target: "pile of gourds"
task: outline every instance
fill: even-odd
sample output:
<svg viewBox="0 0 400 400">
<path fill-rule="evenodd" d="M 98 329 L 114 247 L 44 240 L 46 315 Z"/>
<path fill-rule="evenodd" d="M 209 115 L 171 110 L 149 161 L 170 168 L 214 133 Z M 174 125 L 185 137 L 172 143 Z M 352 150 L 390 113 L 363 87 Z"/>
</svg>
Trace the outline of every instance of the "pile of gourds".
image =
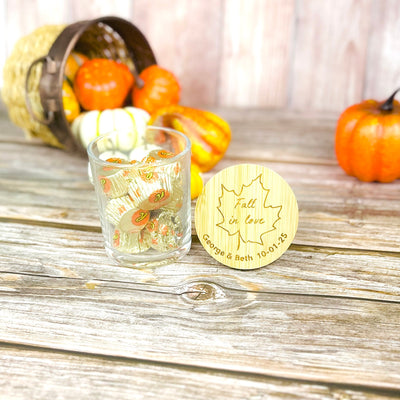
<svg viewBox="0 0 400 400">
<path fill-rule="evenodd" d="M 78 52 L 72 52 L 67 61 L 63 86 L 63 103 L 65 115 L 78 142 L 85 148 L 92 139 L 103 133 L 115 130 L 130 132 L 137 132 L 138 125 L 142 126 L 155 124 L 176 129 L 189 137 L 192 145 L 191 189 L 192 199 L 199 195 L 203 186 L 202 173 L 210 170 L 223 158 L 231 139 L 231 132 L 228 123 L 214 113 L 179 105 L 181 88 L 174 74 L 155 64 L 145 69 L 136 78 L 125 64 L 112 60 L 99 58 L 91 59 Z"/>
</svg>

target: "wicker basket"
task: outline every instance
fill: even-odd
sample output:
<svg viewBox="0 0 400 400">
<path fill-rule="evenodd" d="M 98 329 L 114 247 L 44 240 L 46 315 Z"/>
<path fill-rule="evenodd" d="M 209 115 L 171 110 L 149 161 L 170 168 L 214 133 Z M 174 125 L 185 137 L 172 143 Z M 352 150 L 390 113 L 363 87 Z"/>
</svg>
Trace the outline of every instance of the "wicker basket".
<svg viewBox="0 0 400 400">
<path fill-rule="evenodd" d="M 79 150 L 79 145 L 75 142 L 64 113 L 62 99 L 62 86 L 66 61 L 72 49 L 85 54 L 91 58 L 98 57 L 109 58 L 126 63 L 135 75 L 148 66 L 156 63 L 155 57 L 145 37 L 136 27 L 126 20 L 116 17 L 104 17 L 95 20 L 78 22 L 70 25 L 48 25 L 39 28 L 29 35 L 20 39 L 15 46 L 4 67 L 4 84 L 2 92 L 3 99 L 8 109 L 10 119 L 24 130 L 28 137 L 38 137 L 49 145 L 73 151 Z"/>
</svg>

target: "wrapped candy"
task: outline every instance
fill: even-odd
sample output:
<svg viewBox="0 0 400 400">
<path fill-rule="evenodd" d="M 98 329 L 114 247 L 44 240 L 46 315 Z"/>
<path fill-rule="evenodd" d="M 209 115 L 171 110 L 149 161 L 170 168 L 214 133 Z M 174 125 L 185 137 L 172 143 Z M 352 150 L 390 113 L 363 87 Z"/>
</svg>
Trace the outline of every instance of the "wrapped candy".
<svg viewBox="0 0 400 400">
<path fill-rule="evenodd" d="M 181 208 L 183 204 L 183 191 L 181 185 L 175 183 L 174 181 L 173 187 L 171 191 L 171 200 L 167 204 L 163 206 L 162 210 L 167 210 L 171 212 L 178 212 Z"/>
<path fill-rule="evenodd" d="M 102 166 L 101 168 L 101 172 L 104 176 L 108 176 L 113 174 L 119 171 L 118 165 L 125 164 L 129 164 L 129 161 L 123 158 L 117 157 L 111 157 L 105 160 L 106 162 L 116 165 L 110 165 Z"/>
<path fill-rule="evenodd" d="M 149 232 L 143 230 L 139 232 L 128 233 L 115 229 L 113 236 L 113 247 L 124 253 L 135 254 L 140 253 L 146 251 L 150 248 L 151 238 Z"/>
<path fill-rule="evenodd" d="M 128 195 L 110 200 L 106 207 L 106 217 L 108 221 L 124 232 L 138 232 L 144 228 L 150 217 L 150 213 L 148 210 L 138 209 L 136 205 Z"/>
<path fill-rule="evenodd" d="M 181 166 L 179 161 L 174 163 L 170 164 L 160 167 L 161 171 L 170 176 L 173 181 L 181 181 Z M 150 160 L 154 160 L 155 164 L 158 161 L 164 161 L 171 158 L 175 157 L 176 155 L 175 153 L 168 151 L 164 149 L 158 150 L 153 150 L 148 154 L 147 159 Z"/>
<path fill-rule="evenodd" d="M 108 151 L 101 154 L 100 158 L 105 161 L 119 164 L 123 163 L 127 163 L 129 162 L 124 154 L 120 152 L 119 152 Z M 115 172 L 115 169 L 109 166 L 105 166 L 101 167 L 101 175 L 105 176 L 110 175 Z M 89 181 L 94 185 L 92 172 L 90 167 L 90 163 L 88 163 L 88 173 Z"/>
<path fill-rule="evenodd" d="M 158 150 L 162 149 L 159 146 L 150 144 L 146 144 L 146 145 L 136 147 L 130 152 L 129 157 L 130 159 L 141 160 L 147 156 L 152 150 Z"/>
<path fill-rule="evenodd" d="M 124 174 L 122 170 L 107 176 L 103 174 L 98 176 L 99 182 L 105 195 L 110 198 L 116 198 L 124 195 L 128 193 L 129 183 L 125 178 Z M 102 171 L 105 172 L 107 171 Z"/>
<path fill-rule="evenodd" d="M 128 161 L 126 154 L 116 150 L 110 150 L 102 153 L 99 158 L 103 160 L 107 161 L 111 159 L 114 159 L 119 160 L 117 159 L 125 160 L 127 163 Z M 109 161 L 112 162 L 114 161 Z"/>
<path fill-rule="evenodd" d="M 147 224 L 145 230 L 150 234 L 151 240 L 150 246 L 157 251 L 164 252 L 173 250 L 179 247 L 183 236 L 181 219 L 175 213 L 168 211 L 163 211 L 156 217 L 151 219 Z"/>
<path fill-rule="evenodd" d="M 138 207 L 148 210 L 154 210 L 166 206 L 171 200 L 172 186 L 171 181 L 167 176 L 163 179 L 159 179 L 158 175 L 159 174 L 153 171 L 146 173 L 142 171 L 139 175 L 132 179 L 128 191 L 129 195 Z"/>
<path fill-rule="evenodd" d="M 173 158 L 175 155 L 175 153 L 169 151 L 164 149 L 158 149 L 154 150 L 153 149 L 150 153 L 149 151 L 149 156 L 152 157 L 157 160 L 162 160 L 170 158 Z"/>
<path fill-rule="evenodd" d="M 136 168 L 140 163 L 136 160 L 132 160 L 127 163 L 126 164 L 126 168 L 123 169 L 123 175 L 128 182 L 130 183 L 130 182 L 133 178 L 137 176 Z M 135 165 L 133 168 L 130 166 Z"/>
</svg>

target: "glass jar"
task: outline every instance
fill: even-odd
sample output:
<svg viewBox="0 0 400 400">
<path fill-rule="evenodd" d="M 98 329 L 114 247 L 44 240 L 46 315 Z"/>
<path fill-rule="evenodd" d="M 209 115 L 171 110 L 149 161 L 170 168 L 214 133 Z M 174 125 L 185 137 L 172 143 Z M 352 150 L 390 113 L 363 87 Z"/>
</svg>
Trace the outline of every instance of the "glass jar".
<svg viewBox="0 0 400 400">
<path fill-rule="evenodd" d="M 87 148 L 89 159 L 89 174 L 95 188 L 102 230 L 107 254 L 121 265 L 137 268 L 172 263 L 189 252 L 191 241 L 190 158 L 191 160 L 190 141 L 186 136 L 172 129 L 149 126 L 141 137 L 129 135 L 125 132 L 115 131 L 101 135 L 92 141 Z"/>
</svg>

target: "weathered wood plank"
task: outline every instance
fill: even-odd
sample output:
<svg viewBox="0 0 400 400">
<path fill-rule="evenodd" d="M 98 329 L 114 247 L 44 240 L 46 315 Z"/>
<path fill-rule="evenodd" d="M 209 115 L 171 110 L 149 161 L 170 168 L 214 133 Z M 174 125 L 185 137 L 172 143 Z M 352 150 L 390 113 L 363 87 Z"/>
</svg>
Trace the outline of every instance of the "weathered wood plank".
<svg viewBox="0 0 400 400">
<path fill-rule="evenodd" d="M 6 27 L 7 33 L 6 37 L 7 41 L 7 55 L 11 54 L 11 52 L 16 42 L 22 37 L 29 34 L 39 27 L 39 26 L 51 23 L 48 19 L 49 14 L 52 14 L 52 24 L 61 24 L 65 10 L 64 6 L 66 2 L 62 1 L 58 3 L 47 1 L 46 7 L 42 7 L 43 14 L 40 13 L 40 6 L 41 2 L 37 0 L 27 2 L 22 0 L 16 0 L 14 1 L 7 1 L 5 6 L 6 14 Z M 36 45 L 40 43 L 32 43 L 32 48 Z M 59 6 L 59 12 L 55 11 Z"/>
<path fill-rule="evenodd" d="M 349 177 L 335 164 L 333 150 L 333 136 L 334 118 L 299 117 L 295 114 L 286 115 L 276 112 L 272 113 L 258 110 L 251 110 L 247 113 L 238 113 L 225 109 L 225 117 L 232 120 L 232 127 L 236 133 L 226 157 L 205 179 L 225 167 L 242 162 L 255 162 L 271 168 L 283 176 L 293 188 L 298 200 L 300 211 L 300 221 L 295 243 L 300 244 L 394 251 L 398 251 L 400 242 L 400 206 L 398 200 L 400 190 L 399 181 L 389 184 L 363 183 Z M 2 119 L 0 130 L 5 141 L 1 142 L 2 156 L 0 163 L 0 218 L 9 218 L 85 226 L 98 229 L 99 224 L 93 190 L 86 176 L 87 166 L 86 160 L 58 150 L 25 142 L 21 131 Z M 321 164 L 319 160 L 328 160 Z"/>
<path fill-rule="evenodd" d="M 299 227 L 294 243 L 301 244 L 377 250 L 399 251 L 400 245 L 400 204 L 397 200 L 400 192 L 400 181 L 389 184 L 365 183 L 347 176 L 336 166 L 289 164 L 257 161 L 258 164 L 271 168 L 287 180 L 296 195 L 299 207 Z M 214 173 L 233 164 L 231 160 L 222 160 L 213 171 Z"/>
<path fill-rule="evenodd" d="M 399 13 L 396 0 L 373 0 L 328 2 L 287 0 L 283 1 L 263 0 L 248 2 L 244 0 L 175 1 L 153 0 L 150 5 L 144 0 L 95 0 L 82 7 L 80 1 L 22 0 L 1 0 L 0 7 L 3 12 L 3 53 L 0 57 L 0 70 L 17 39 L 44 24 L 65 23 L 107 15 L 117 15 L 133 21 L 146 33 L 161 63 L 176 72 L 182 84 L 184 104 L 219 104 L 283 107 L 290 106 L 303 111 L 327 109 L 340 111 L 346 106 L 359 101 L 364 97 L 384 98 L 395 88 L 398 76 L 396 42 L 398 28 L 396 22 Z"/>
<path fill-rule="evenodd" d="M 41 146 L 32 146 L 20 143 L 12 144 L 2 143 L 1 147 L 5 155 L 15 146 L 15 152 L 6 162 L 0 161 L 1 168 L 0 173 L 0 208 L 5 212 L 0 212 L 3 217 L 27 218 L 33 220 L 54 222 L 59 221 L 68 224 L 75 223 L 93 226 L 100 226 L 97 217 L 96 205 L 93 188 L 88 180 L 87 173 L 87 160 L 71 155 L 59 150 Z M 19 182 L 18 187 L 11 188 L 14 182 Z M 6 164 L 10 167 L 6 173 Z"/>
<path fill-rule="evenodd" d="M 400 233 L 399 225 L 400 215 L 400 205 L 397 201 L 400 189 L 398 181 L 391 184 L 362 183 L 353 178 L 347 176 L 335 165 L 314 165 L 272 162 L 257 160 L 258 164 L 271 168 L 285 178 L 292 187 L 298 200 L 300 215 L 299 228 L 294 243 L 321 246 L 392 251 L 399 251 Z M 0 163 L 0 188 L 0 217 L 49 222 L 94 227 L 99 228 L 94 192 L 86 176 L 86 161 L 63 152 L 45 147 L 3 143 L 3 157 Z M 238 163 L 233 159 L 225 158 L 205 179 L 223 168 Z M 255 162 L 251 159 L 241 159 L 239 162 Z"/>
<path fill-rule="evenodd" d="M 184 0 L 176 0 L 172 3 L 164 0 L 152 0 L 150 5 L 147 0 L 135 0 L 133 10 L 133 20 L 146 36 L 155 54 L 159 65 L 172 71 L 177 77 L 181 86 L 181 98 L 182 104 L 193 106 L 201 104 L 214 105 L 217 101 L 218 77 L 222 29 L 221 22 L 221 0 L 213 0 L 205 2 L 201 0 L 188 1 Z"/>
<path fill-rule="evenodd" d="M 237 160 L 245 159 L 250 160 L 271 160 L 283 162 L 295 162 L 313 164 L 337 165 L 334 149 L 334 143 L 336 124 L 336 119 L 310 115 L 302 118 L 299 114 L 290 114 L 257 110 L 250 110 L 238 113 L 242 118 L 235 119 L 232 113 L 228 108 L 217 111 L 231 123 L 233 139 L 225 156 Z M 251 114 L 253 118 L 249 117 L 245 118 L 246 114 Z"/>
<path fill-rule="evenodd" d="M 291 72 L 292 87 L 290 97 L 290 107 L 296 109 L 307 110 L 335 110 L 339 111 L 361 100 L 363 88 L 363 78 L 365 73 L 368 36 L 370 16 L 372 9 L 370 0 L 341 0 L 335 1 L 334 7 L 332 2 L 301 0 L 298 4 L 294 48 L 293 68 Z"/>
<path fill-rule="evenodd" d="M 367 400 L 380 400 L 392 398 L 389 393 L 348 388 L 346 386 L 338 387 L 316 383 L 310 383 L 282 380 L 252 375 L 240 375 L 227 372 L 207 370 L 198 368 L 187 368 L 162 364 L 153 364 L 114 358 L 108 358 L 62 352 L 50 352 L 28 347 L 0 346 L 0 391 L 3 398 L 39 400 L 54 400 L 61 392 L 63 400 L 88 399 L 92 400 L 117 398 L 121 400 L 144 399 L 152 399 L 210 400 L 226 399 L 239 400 L 247 399 L 254 400 L 273 400 L 284 399 L 303 400 L 321 398 L 328 400 L 348 399 Z"/>
<path fill-rule="evenodd" d="M 128 19 L 128 21 L 132 11 L 132 0 L 93 0 L 88 3 L 85 3 L 85 7 L 83 7 L 80 1 L 75 0 L 73 1 L 69 1 L 68 4 L 70 8 L 69 13 L 73 22 L 90 19 L 97 18 L 110 15 Z"/>
<path fill-rule="evenodd" d="M 334 140 L 337 116 L 333 114 L 286 112 L 275 110 L 251 109 L 241 110 L 234 108 L 207 107 L 206 109 L 214 112 L 230 122 L 233 139 L 225 156 L 236 160 L 245 159 L 257 159 L 291 162 L 329 164 L 337 164 L 334 152 Z M 40 144 L 40 140 L 32 141 L 26 140 L 21 129 L 15 126 L 9 121 L 7 113 L 0 107 L 0 143 L 5 142 L 32 144 Z M 5 107 L 1 102 L 0 106 Z M 243 151 L 245 145 L 246 152 Z"/>
<path fill-rule="evenodd" d="M 43 25 L 56 24 L 66 24 L 75 22 L 79 20 L 85 20 L 108 15 L 114 15 L 127 18 L 131 15 L 132 3 L 130 0 L 110 0 L 106 1 L 98 0 L 93 0 L 84 7 L 79 1 L 72 1 L 60 0 L 56 2 L 49 0 L 32 0 L 28 1 L 20 0 L 6 0 L 6 8 L 7 52 L 9 54 L 17 40 L 23 36 L 29 34 L 37 28 Z M 33 48 L 37 43 L 32 43 Z"/>
<path fill-rule="evenodd" d="M 6 4 L 7 54 L 10 54 L 15 44 L 21 37 L 29 34 L 42 25 L 57 24 L 64 24 L 68 22 L 69 9 L 69 5 L 67 1 L 63 0 L 55 2 L 50 0 L 33 0 L 29 1 L 19 0 L 7 0 Z M 40 48 L 40 43 L 31 42 L 31 52 L 37 47 Z"/>
<path fill-rule="evenodd" d="M 219 104 L 233 106 L 265 106 L 279 108 L 287 105 L 288 74 L 292 33 L 295 9 L 293 0 L 283 0 L 278 2 L 269 0 L 254 0 L 250 2 L 245 0 L 224 0 L 224 25 L 222 49 L 219 76 Z"/>
<path fill-rule="evenodd" d="M 91 281 L 116 281 L 173 287 L 183 286 L 192 282 L 210 279 L 222 287 L 246 291 L 319 295 L 350 297 L 369 300 L 400 301 L 400 258 L 397 253 L 389 254 L 309 247 L 293 246 L 275 262 L 266 267 L 252 271 L 233 270 L 220 264 L 207 254 L 199 242 L 195 240 L 188 255 L 178 263 L 149 269 L 129 269 L 116 266 L 105 254 L 101 233 L 75 230 L 7 223 L 1 223 L 0 228 L 0 271 L 5 274 L 0 280 L 7 281 L 9 274 L 31 274 L 56 278 L 73 278 Z"/>
<path fill-rule="evenodd" d="M 398 340 L 400 323 L 400 304 L 396 303 L 345 298 L 234 290 L 209 282 L 205 296 L 189 296 L 190 287 L 161 287 L 122 282 L 102 282 L 98 284 L 88 284 L 87 280 L 11 274 L 2 284 L 0 295 L 0 341 L 12 343 L 178 364 L 274 376 L 282 378 L 311 380 L 400 390 L 400 344 Z"/>
<path fill-rule="evenodd" d="M 400 16 L 400 10 L 399 3 L 395 0 L 382 0 L 373 2 L 374 11 L 371 15 L 370 29 L 366 67 L 366 75 L 363 99 L 371 98 L 383 101 L 390 96 L 399 85 L 400 71 L 400 56 L 398 50 L 398 38 L 400 34 L 400 27 L 398 23 Z"/>
</svg>

